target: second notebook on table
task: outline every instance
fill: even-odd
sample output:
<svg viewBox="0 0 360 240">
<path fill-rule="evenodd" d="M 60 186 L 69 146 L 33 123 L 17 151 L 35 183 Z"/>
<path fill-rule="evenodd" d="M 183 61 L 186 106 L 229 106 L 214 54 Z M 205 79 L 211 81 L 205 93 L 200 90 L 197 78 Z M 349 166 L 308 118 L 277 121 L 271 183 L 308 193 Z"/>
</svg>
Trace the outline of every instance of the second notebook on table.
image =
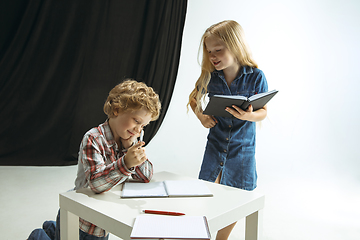
<svg viewBox="0 0 360 240">
<path fill-rule="evenodd" d="M 166 216 L 150 216 L 140 215 L 136 217 L 135 221 L 130 237 L 132 239 L 193 239 L 210 240 L 211 238 L 207 220 L 205 216 L 184 216 L 180 217 Z"/>
<path fill-rule="evenodd" d="M 123 189 L 121 195 L 122 198 L 152 197 L 196 197 L 196 196 L 200 197 L 213 196 L 212 192 L 208 188 L 204 182 L 200 180 L 165 180 L 167 181 L 157 182 L 144 183 L 134 182 L 124 182 Z"/>
</svg>

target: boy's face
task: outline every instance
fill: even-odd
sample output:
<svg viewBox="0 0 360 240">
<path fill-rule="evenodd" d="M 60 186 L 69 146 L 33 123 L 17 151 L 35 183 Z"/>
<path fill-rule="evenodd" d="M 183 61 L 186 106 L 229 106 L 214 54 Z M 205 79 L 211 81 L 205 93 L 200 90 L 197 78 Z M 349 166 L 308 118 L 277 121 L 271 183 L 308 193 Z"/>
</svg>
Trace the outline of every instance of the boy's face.
<svg viewBox="0 0 360 240">
<path fill-rule="evenodd" d="M 135 139 L 140 133 L 143 128 L 150 123 L 151 119 L 151 115 L 149 111 L 144 109 L 140 109 L 140 110 L 115 113 L 115 117 L 109 118 L 109 124 L 112 132 L 116 141 L 123 139 L 127 140 L 131 138 Z"/>
</svg>

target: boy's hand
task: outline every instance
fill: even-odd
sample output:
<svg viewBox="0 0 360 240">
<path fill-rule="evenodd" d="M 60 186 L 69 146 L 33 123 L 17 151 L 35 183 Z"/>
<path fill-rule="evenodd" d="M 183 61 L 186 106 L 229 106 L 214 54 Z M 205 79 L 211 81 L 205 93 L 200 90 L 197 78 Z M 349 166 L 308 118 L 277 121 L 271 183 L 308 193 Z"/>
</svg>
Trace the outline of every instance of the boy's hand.
<svg viewBox="0 0 360 240">
<path fill-rule="evenodd" d="M 202 124 L 205 128 L 211 128 L 213 127 L 218 123 L 215 117 L 213 116 L 207 115 L 200 113 L 198 114 L 198 118 Z"/>
<path fill-rule="evenodd" d="M 124 158 L 124 161 L 127 168 L 129 169 L 133 167 L 135 167 L 142 164 L 143 162 L 147 160 L 147 157 L 145 153 L 145 149 L 141 147 L 146 143 L 142 142 L 138 142 L 128 149 L 127 153 Z"/>
</svg>

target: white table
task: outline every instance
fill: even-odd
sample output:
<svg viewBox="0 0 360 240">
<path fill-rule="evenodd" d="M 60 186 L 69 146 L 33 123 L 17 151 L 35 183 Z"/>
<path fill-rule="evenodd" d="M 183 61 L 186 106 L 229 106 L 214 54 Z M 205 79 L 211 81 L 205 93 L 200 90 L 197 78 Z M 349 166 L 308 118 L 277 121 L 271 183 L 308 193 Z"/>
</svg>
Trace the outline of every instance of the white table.
<svg viewBox="0 0 360 240">
<path fill-rule="evenodd" d="M 59 196 L 61 220 L 60 224 L 61 240 L 71 240 L 78 239 L 79 230 L 78 225 L 79 217 L 87 220 L 113 234 L 125 240 L 129 240 L 133 224 L 136 217 L 145 209 L 167 210 L 170 211 L 183 212 L 187 215 L 200 216 L 206 216 L 207 218 L 212 238 L 216 237 L 216 232 L 234 222 L 246 217 L 245 240 L 257 240 L 261 238 L 262 234 L 262 214 L 264 206 L 265 196 L 258 193 L 239 189 L 205 181 L 208 187 L 214 195 L 213 197 L 166 198 L 138 198 L 124 199 L 120 198 L 121 188 L 121 184 L 116 186 L 109 191 L 101 194 L 96 194 L 89 188 L 63 193 Z M 167 172 L 154 173 L 152 181 L 175 180 L 189 180 L 194 178 L 186 177 Z"/>
</svg>

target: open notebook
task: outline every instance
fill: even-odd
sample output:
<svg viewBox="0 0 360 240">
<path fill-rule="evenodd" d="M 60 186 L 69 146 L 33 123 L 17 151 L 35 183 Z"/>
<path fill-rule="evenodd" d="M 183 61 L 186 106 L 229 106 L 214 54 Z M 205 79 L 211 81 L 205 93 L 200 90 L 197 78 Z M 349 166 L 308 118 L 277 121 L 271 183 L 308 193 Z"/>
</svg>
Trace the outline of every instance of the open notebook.
<svg viewBox="0 0 360 240">
<path fill-rule="evenodd" d="M 235 105 L 246 111 L 246 110 L 250 104 L 253 106 L 253 112 L 261 108 L 269 102 L 278 92 L 278 90 L 273 90 L 268 92 L 256 94 L 248 98 L 243 96 L 237 95 L 216 95 L 212 96 L 203 113 L 207 115 L 212 115 L 222 117 L 229 117 L 234 118 L 231 114 L 224 109 L 227 107 L 231 107 Z"/>
<path fill-rule="evenodd" d="M 141 183 L 135 182 L 124 182 L 123 189 L 121 195 L 122 198 L 148 197 L 193 197 L 200 196 L 198 197 L 209 196 L 213 196 L 212 192 L 208 188 L 204 182 L 200 180 L 167 180 L 160 182 Z"/>
<path fill-rule="evenodd" d="M 211 238 L 206 217 L 202 216 L 160 216 L 154 215 L 148 216 L 144 215 L 140 215 L 136 218 L 130 237 L 132 239 L 209 239 Z"/>
</svg>

